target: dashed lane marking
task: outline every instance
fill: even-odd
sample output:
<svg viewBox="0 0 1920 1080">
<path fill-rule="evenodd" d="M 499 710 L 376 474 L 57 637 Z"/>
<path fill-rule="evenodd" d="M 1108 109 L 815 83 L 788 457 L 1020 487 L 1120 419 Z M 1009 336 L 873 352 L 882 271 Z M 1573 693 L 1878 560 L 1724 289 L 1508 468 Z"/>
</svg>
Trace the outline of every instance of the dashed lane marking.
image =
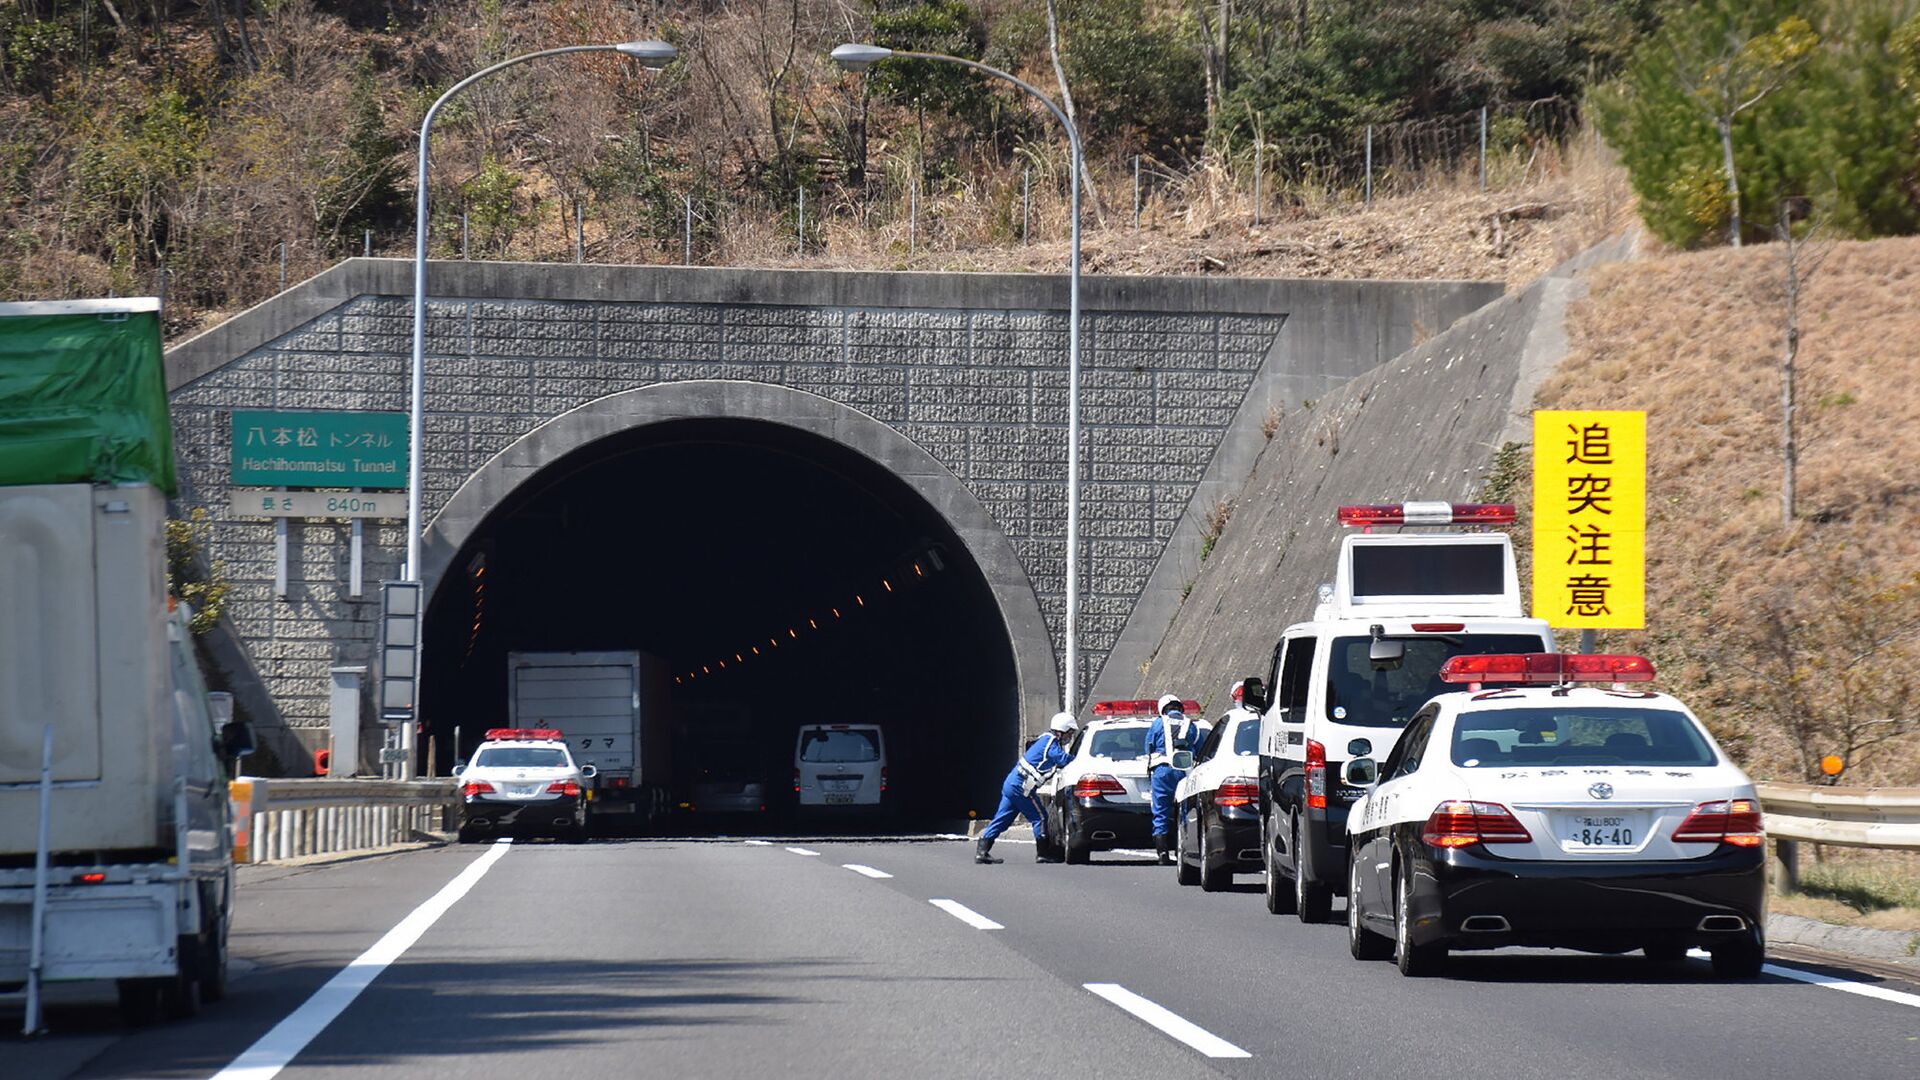
<svg viewBox="0 0 1920 1080">
<path fill-rule="evenodd" d="M 843 864 L 844 868 L 873 879 L 889 879 L 893 877 L 891 874 L 866 865 L 858 864 Z"/>
<path fill-rule="evenodd" d="M 511 838 L 501 838 L 439 891 L 414 910 L 215 1076 L 212 1080 L 271 1080 L 362 993 L 387 966 L 399 958 L 510 849 Z"/>
<path fill-rule="evenodd" d="M 820 852 L 802 847 L 794 846 L 788 846 L 784 850 L 798 855 L 807 856 L 818 856 Z"/>
<path fill-rule="evenodd" d="M 1249 1052 L 1230 1043 L 1154 1002 L 1113 983 L 1083 983 L 1085 989 L 1106 1000 L 1171 1037 L 1210 1058 L 1250 1058 Z"/>
<path fill-rule="evenodd" d="M 771 841 L 756 839 L 745 839 L 742 844 L 753 846 L 772 846 Z"/>
<path fill-rule="evenodd" d="M 1003 925 L 974 911 L 966 906 L 954 900 L 936 898 L 929 901 L 930 903 L 965 923 L 979 930 L 998 930 L 1005 929 Z"/>
</svg>

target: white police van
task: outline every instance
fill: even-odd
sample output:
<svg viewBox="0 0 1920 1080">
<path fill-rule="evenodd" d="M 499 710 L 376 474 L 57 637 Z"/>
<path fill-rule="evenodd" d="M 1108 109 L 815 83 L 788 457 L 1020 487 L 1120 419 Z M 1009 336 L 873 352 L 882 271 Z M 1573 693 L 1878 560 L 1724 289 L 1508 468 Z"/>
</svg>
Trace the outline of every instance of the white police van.
<svg viewBox="0 0 1920 1080">
<path fill-rule="evenodd" d="M 1340 524 L 1367 530 L 1343 538 L 1333 583 L 1322 585 L 1314 619 L 1288 627 L 1275 648 L 1266 685 L 1273 691 L 1261 720 L 1259 805 L 1267 907 L 1274 914 L 1293 912 L 1306 923 L 1328 920 L 1332 896 L 1347 888 L 1347 809 L 1363 792 L 1340 782 L 1342 764 L 1354 758 L 1384 759 L 1415 712 L 1445 686 L 1438 677 L 1443 662 L 1462 654 L 1550 652 L 1554 641 L 1546 621 L 1524 617 L 1512 546 L 1507 535 L 1492 532 L 1372 533 L 1373 527 L 1511 524 L 1516 516 L 1512 505 L 1412 502 L 1398 505 L 1340 507 Z"/>
<path fill-rule="evenodd" d="M 1364 757 L 1347 762 L 1342 780 L 1367 792 L 1350 813 L 1348 940 L 1355 959 L 1396 959 L 1403 975 L 1436 972 L 1451 950 L 1528 946 L 1619 952 L 1640 949 L 1655 963 L 1677 963 L 1695 946 L 1709 950 L 1715 971 L 1730 977 L 1755 977 L 1764 965 L 1765 836 L 1754 786 L 1686 707 L 1671 696 L 1627 687 L 1654 678 L 1653 664 L 1638 655 L 1460 655 L 1443 666 L 1442 679 L 1453 685 L 1418 711 L 1398 745 L 1378 764 Z"/>
</svg>

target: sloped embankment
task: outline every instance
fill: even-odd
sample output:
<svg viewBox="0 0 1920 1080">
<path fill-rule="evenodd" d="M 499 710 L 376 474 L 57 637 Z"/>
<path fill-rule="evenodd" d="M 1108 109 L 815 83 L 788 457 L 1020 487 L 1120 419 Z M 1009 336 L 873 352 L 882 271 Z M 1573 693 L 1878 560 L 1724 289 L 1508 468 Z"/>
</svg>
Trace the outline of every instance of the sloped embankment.
<svg viewBox="0 0 1920 1080">
<path fill-rule="evenodd" d="M 1581 288 L 1574 269 L 1624 250 L 1624 242 L 1610 242 L 1515 294 L 1489 304 L 1423 344 L 1318 401 L 1291 403 L 1240 494 L 1230 518 L 1138 685 L 1140 697 L 1174 691 L 1219 708 L 1231 681 L 1249 674 L 1267 675 L 1274 643 L 1287 625 L 1310 617 L 1318 585 L 1330 579 L 1341 533 L 1334 516 L 1339 504 L 1429 499 L 1472 501 L 1480 497 L 1495 453 L 1503 441 L 1527 439 L 1529 402 L 1541 375 L 1565 349 L 1562 322 L 1567 303 Z"/>
</svg>

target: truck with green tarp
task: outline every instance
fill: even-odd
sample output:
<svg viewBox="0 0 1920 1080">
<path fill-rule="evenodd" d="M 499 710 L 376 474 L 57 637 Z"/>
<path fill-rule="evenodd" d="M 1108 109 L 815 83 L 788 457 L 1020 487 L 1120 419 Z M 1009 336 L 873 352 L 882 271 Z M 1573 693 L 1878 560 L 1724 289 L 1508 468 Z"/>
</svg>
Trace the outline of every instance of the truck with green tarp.
<svg viewBox="0 0 1920 1080">
<path fill-rule="evenodd" d="M 127 1019 L 142 1022 L 162 1011 L 179 1017 L 224 994 L 233 879 L 225 761 L 251 746 L 244 725 L 227 724 L 231 700 L 206 690 L 188 628 L 188 611 L 167 595 L 166 500 L 176 486 L 157 301 L 150 298 L 0 304 L 0 989 L 27 990 L 27 1029 L 38 1027 L 40 984 L 50 981 L 114 980 Z"/>
</svg>

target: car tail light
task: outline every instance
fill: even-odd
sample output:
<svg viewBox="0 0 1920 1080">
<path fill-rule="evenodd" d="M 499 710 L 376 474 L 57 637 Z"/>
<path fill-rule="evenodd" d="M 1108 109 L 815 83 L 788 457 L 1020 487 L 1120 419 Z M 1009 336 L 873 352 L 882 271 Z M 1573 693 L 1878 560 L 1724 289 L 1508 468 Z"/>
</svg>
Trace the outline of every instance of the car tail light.
<svg viewBox="0 0 1920 1080">
<path fill-rule="evenodd" d="M 1315 809 L 1325 809 L 1327 805 L 1327 759 L 1324 744 L 1314 740 L 1307 740 L 1306 747 L 1305 774 L 1308 806 Z"/>
<path fill-rule="evenodd" d="M 1765 837 L 1761 814 L 1753 799 L 1737 799 L 1700 803 L 1675 831 L 1673 838 L 1676 843 L 1726 843 L 1742 847 L 1757 847 L 1764 843 Z"/>
<path fill-rule="evenodd" d="M 469 781 L 463 785 L 461 790 L 463 797 L 470 797 L 480 794 L 495 793 L 495 787 L 486 781 Z"/>
<path fill-rule="evenodd" d="M 880 769 L 879 788 L 880 792 L 884 793 L 887 789 L 887 767 L 883 765 Z"/>
<path fill-rule="evenodd" d="M 1125 796 L 1127 791 L 1123 784 L 1112 776 L 1101 774 L 1088 774 L 1077 781 L 1074 788 L 1074 798 L 1093 798 L 1111 795 Z"/>
<path fill-rule="evenodd" d="M 1215 801 L 1217 806 L 1228 807 L 1244 807 L 1253 805 L 1257 802 L 1259 791 L 1257 779 L 1249 777 L 1233 777 L 1222 781 L 1216 791 Z"/>
<path fill-rule="evenodd" d="M 84 885 L 101 884 L 105 882 L 107 875 L 103 872 L 83 872 L 75 875 L 72 880 L 74 884 Z"/>
<path fill-rule="evenodd" d="M 1524 843 L 1532 840 L 1528 831 L 1506 807 L 1496 803 L 1450 800 L 1438 805 L 1429 818 L 1423 830 L 1423 840 L 1430 845 L 1443 848 L 1456 848 L 1478 843 Z"/>
<path fill-rule="evenodd" d="M 795 768 L 793 776 L 793 790 L 797 795 L 801 790 L 801 772 L 799 768 Z"/>
<path fill-rule="evenodd" d="M 612 782 L 612 786 L 617 789 L 622 789 L 628 787 L 628 779 L 625 777 L 615 777 Z"/>
<path fill-rule="evenodd" d="M 578 796 L 581 791 L 579 784 L 571 780 L 552 782 L 547 789 L 548 794 L 559 794 L 569 796 Z"/>
</svg>

